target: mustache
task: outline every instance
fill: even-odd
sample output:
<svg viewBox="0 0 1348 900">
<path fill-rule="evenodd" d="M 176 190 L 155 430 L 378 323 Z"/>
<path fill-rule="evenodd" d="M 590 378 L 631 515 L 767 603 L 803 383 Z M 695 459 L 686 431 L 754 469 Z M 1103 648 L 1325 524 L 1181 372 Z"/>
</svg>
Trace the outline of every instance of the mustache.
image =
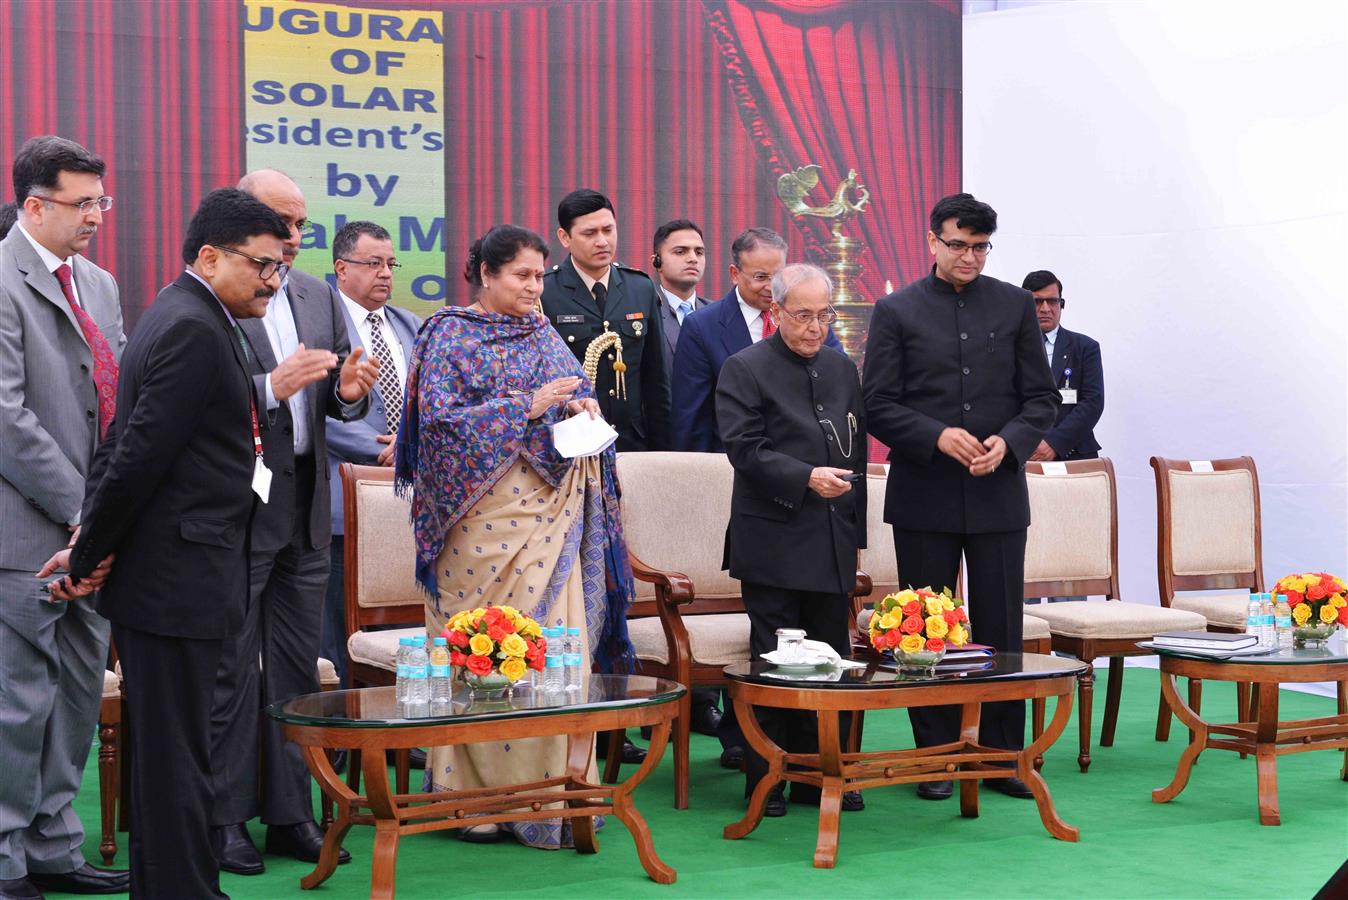
<svg viewBox="0 0 1348 900">
<path fill-rule="evenodd" d="M 92 235 L 96 233 L 99 228 L 96 226 L 88 226 L 82 227 L 76 233 L 81 236 L 86 235 Z"/>
<path fill-rule="evenodd" d="M 255 291 L 254 298 L 259 299 L 265 298 L 269 299 L 274 295 L 275 291 L 265 288 Z"/>
</svg>

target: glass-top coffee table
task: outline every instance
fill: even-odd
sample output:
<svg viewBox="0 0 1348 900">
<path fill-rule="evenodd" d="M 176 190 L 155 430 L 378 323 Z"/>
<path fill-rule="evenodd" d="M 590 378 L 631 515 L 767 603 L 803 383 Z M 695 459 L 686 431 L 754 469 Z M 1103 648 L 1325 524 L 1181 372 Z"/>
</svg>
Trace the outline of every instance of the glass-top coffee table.
<svg viewBox="0 0 1348 900">
<path fill-rule="evenodd" d="M 724 670 L 739 722 L 748 742 L 768 762 L 769 772 L 756 786 L 743 819 L 724 828 L 726 839 L 743 839 L 761 823 L 768 792 L 782 780 L 818 787 L 821 792 L 819 832 L 813 865 L 818 868 L 832 868 L 836 861 L 842 793 L 898 784 L 952 780 L 960 783 L 960 815 L 978 817 L 980 779 L 1020 777 L 1033 792 L 1044 827 L 1057 839 L 1076 842 L 1080 831 L 1059 819 L 1049 791 L 1033 762 L 1060 736 L 1069 719 L 1077 677 L 1087 666 L 1078 660 L 1038 654 L 998 653 L 981 669 L 938 670 L 934 677 L 908 675 L 878 662 L 850 670 L 786 671 L 762 661 L 730 665 Z M 839 717 L 844 712 L 942 705 L 961 706 L 961 733 L 955 742 L 924 748 L 844 753 Z M 982 702 L 1029 700 L 1056 696 L 1054 717 L 1042 734 L 1022 750 L 1004 750 L 979 743 L 979 721 Z M 770 740 L 751 711 L 754 706 L 814 711 L 818 714 L 819 753 L 788 753 Z"/>
<path fill-rule="evenodd" d="M 1205 748 L 1223 749 L 1256 756 L 1259 821 L 1265 825 L 1280 825 L 1276 764 L 1279 755 L 1329 749 L 1348 749 L 1348 650 L 1342 628 L 1325 647 L 1281 650 L 1261 655 L 1217 658 L 1157 647 L 1149 642 L 1141 644 L 1159 656 L 1163 697 L 1178 718 L 1190 729 L 1191 741 L 1181 755 L 1172 783 L 1152 792 L 1152 799 L 1160 804 L 1172 800 L 1185 789 L 1196 760 Z M 1254 693 L 1247 721 L 1215 724 L 1207 722 L 1177 691 L 1176 678 L 1253 683 Z M 1283 683 L 1338 682 L 1337 715 L 1280 723 L 1278 719 L 1279 687 Z M 1344 760 L 1339 778 L 1348 782 L 1348 758 Z"/>
<path fill-rule="evenodd" d="M 282 723 L 288 739 L 298 744 L 312 774 L 337 807 L 337 818 L 328 831 L 316 869 L 300 881 L 304 890 L 318 886 L 334 872 L 341 843 L 352 824 L 373 825 L 377 831 L 372 859 L 371 898 L 391 898 L 394 894 L 397 849 L 400 835 L 492 823 L 570 817 L 575 848 L 580 853 L 598 852 L 593 816 L 612 813 L 631 831 L 642 867 L 657 883 L 674 883 L 677 874 L 657 856 L 647 824 L 632 802 L 632 792 L 659 763 L 685 688 L 678 683 L 646 676 L 591 675 L 578 696 L 521 690 L 510 699 L 474 701 L 460 684 L 451 703 L 411 711 L 396 701 L 393 686 L 310 694 L 268 707 L 266 714 Z M 568 736 L 567 772 L 525 784 L 460 791 L 400 794 L 391 792 L 385 750 L 476 743 L 560 735 Z M 653 732 L 645 762 L 620 784 L 597 784 L 590 780 L 594 733 L 650 725 Z M 345 747 L 359 753 L 366 794 L 358 796 L 334 771 L 324 750 Z"/>
</svg>

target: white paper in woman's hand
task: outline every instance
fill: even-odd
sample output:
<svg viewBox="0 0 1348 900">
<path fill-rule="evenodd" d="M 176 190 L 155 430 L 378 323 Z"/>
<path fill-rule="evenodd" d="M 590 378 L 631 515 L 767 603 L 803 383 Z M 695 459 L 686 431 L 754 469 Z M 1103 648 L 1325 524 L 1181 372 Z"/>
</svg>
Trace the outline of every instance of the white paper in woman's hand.
<svg viewBox="0 0 1348 900">
<path fill-rule="evenodd" d="M 603 418 L 582 414 L 571 417 L 552 425 L 554 445 L 559 454 L 565 458 L 572 458 L 593 456 L 603 452 L 617 440 L 618 434 Z"/>
</svg>

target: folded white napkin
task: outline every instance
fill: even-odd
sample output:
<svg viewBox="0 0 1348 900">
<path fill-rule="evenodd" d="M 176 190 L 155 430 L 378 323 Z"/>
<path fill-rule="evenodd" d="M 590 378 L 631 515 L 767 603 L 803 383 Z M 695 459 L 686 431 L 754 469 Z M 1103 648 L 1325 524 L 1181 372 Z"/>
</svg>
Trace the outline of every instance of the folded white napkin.
<svg viewBox="0 0 1348 900">
<path fill-rule="evenodd" d="M 835 649 L 826 643 L 813 640 L 804 640 L 799 658 L 792 660 L 787 660 L 780 655 L 780 651 L 776 650 L 761 655 L 764 660 L 777 665 L 814 666 L 827 664 L 839 669 L 864 668 L 865 664 L 842 659 Z"/>
<path fill-rule="evenodd" d="M 616 441 L 618 434 L 602 417 L 591 418 L 587 413 L 582 412 L 555 424 L 552 427 L 555 448 L 563 458 L 572 458 L 593 456 L 603 452 Z"/>
</svg>

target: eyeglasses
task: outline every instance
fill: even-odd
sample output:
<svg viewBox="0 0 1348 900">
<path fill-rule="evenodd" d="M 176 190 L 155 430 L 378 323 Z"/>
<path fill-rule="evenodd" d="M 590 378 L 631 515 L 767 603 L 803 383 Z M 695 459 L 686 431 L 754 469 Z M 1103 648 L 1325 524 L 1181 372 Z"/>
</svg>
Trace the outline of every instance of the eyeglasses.
<svg viewBox="0 0 1348 900">
<path fill-rule="evenodd" d="M 212 244 L 211 246 L 220 251 L 245 258 L 255 263 L 259 268 L 259 276 L 264 281 L 268 280 L 274 275 L 278 275 L 283 281 L 292 267 L 282 262 L 274 259 L 255 257 L 230 248 Z"/>
<path fill-rule="evenodd" d="M 79 202 L 65 201 L 49 196 L 32 194 L 36 197 L 50 203 L 54 203 L 78 209 L 83 214 L 88 214 L 96 207 L 101 211 L 107 212 L 113 206 L 114 198 L 110 196 L 104 196 Z"/>
<path fill-rule="evenodd" d="M 1063 303 L 1064 298 L 1047 297 L 1043 298 L 1035 298 L 1034 302 L 1036 306 L 1044 305 L 1059 306 Z"/>
<path fill-rule="evenodd" d="M 287 226 L 293 229 L 302 236 L 306 235 L 310 231 L 312 224 L 311 220 L 304 218 L 297 220 L 292 223 L 287 220 L 283 216 L 283 221 Z"/>
<path fill-rule="evenodd" d="M 349 264 L 363 266 L 368 268 L 373 271 L 377 271 L 387 265 L 391 271 L 395 271 L 402 267 L 402 264 L 393 259 L 387 260 L 377 259 L 361 260 L 339 257 L 339 259 Z"/>
<path fill-rule="evenodd" d="M 937 240 L 958 256 L 962 256 L 967 251 L 972 250 L 975 256 L 985 256 L 993 247 L 992 242 L 981 242 L 970 244 L 961 240 L 947 240 L 937 235 L 933 235 Z"/>
<path fill-rule="evenodd" d="M 831 307 L 826 311 L 816 315 L 805 311 L 791 312 L 779 306 L 778 308 L 782 314 L 803 326 L 807 326 L 812 322 L 818 322 L 821 327 L 827 327 L 838 319 L 838 314 L 835 309 Z"/>
</svg>

